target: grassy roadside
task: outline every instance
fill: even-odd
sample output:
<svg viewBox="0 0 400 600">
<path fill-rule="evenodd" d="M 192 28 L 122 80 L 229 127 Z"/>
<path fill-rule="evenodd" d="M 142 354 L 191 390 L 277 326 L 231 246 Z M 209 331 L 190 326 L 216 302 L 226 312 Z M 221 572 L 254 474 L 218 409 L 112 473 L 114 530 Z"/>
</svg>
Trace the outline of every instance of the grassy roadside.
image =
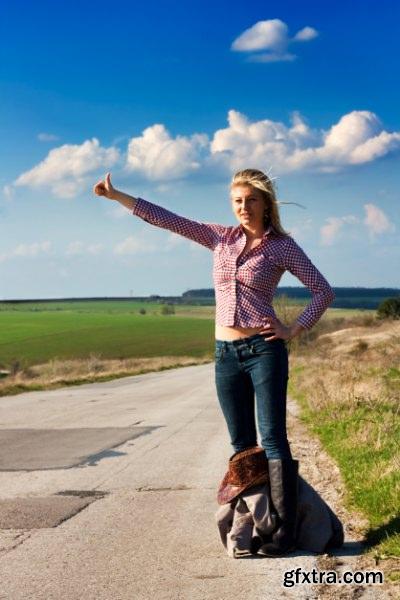
<svg viewBox="0 0 400 600">
<path fill-rule="evenodd" d="M 93 354 L 87 359 L 64 360 L 54 359 L 46 363 L 20 369 L 12 375 L 0 381 L 0 397 L 16 395 L 25 392 L 55 389 L 62 387 L 109 381 L 119 378 L 180 367 L 190 366 L 209 363 L 214 359 L 210 354 L 202 357 L 188 356 L 164 356 L 145 358 L 117 359 L 111 360 L 105 359 L 98 355 Z"/>
<path fill-rule="evenodd" d="M 400 574 L 400 369 L 400 321 L 383 322 L 360 317 L 345 319 L 337 329 L 332 330 L 328 321 L 322 322 L 315 332 L 309 332 L 309 339 L 296 340 L 296 346 L 290 350 L 291 367 L 289 385 L 289 392 L 301 407 L 301 417 L 312 433 L 318 436 L 326 450 L 339 466 L 347 491 L 346 503 L 349 510 L 360 512 L 369 520 L 369 527 L 364 533 L 369 556 L 386 571 L 387 579 L 398 581 Z"/>
</svg>

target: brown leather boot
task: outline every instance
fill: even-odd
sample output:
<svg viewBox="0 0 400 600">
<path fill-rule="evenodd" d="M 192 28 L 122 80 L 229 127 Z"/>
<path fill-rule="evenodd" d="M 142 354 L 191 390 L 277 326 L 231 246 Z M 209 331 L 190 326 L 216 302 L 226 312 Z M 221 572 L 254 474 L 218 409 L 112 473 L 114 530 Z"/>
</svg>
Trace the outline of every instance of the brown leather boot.
<svg viewBox="0 0 400 600">
<path fill-rule="evenodd" d="M 295 542 L 297 515 L 298 491 L 298 460 L 288 459 L 268 459 L 269 477 L 270 482 L 271 500 L 279 518 L 279 522 L 277 530 L 272 535 L 272 542 L 266 543 L 260 547 L 259 552 L 265 556 L 274 557 L 282 556 L 288 552 L 295 549 Z"/>
</svg>

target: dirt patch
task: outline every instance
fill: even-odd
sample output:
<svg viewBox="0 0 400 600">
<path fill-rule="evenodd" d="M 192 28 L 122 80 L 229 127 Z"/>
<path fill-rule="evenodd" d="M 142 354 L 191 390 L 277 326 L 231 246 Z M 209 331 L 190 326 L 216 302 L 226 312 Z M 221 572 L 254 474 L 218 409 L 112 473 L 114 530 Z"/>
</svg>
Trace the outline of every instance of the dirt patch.
<svg viewBox="0 0 400 600">
<path fill-rule="evenodd" d="M 400 320 L 394 320 L 389 322 L 385 321 L 378 327 L 375 326 L 372 331 L 370 327 L 355 327 L 340 329 L 336 331 L 320 335 L 317 340 L 320 342 L 328 341 L 333 342 L 332 347 L 332 353 L 341 354 L 353 348 L 360 340 L 369 346 L 373 346 L 383 342 L 392 340 L 400 335 Z"/>
</svg>

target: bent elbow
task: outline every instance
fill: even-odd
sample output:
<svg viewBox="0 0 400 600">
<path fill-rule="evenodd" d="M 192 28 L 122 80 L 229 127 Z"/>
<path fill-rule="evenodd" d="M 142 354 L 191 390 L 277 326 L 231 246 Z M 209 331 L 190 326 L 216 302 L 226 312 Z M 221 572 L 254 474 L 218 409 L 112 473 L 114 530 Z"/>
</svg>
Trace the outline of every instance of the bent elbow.
<svg viewBox="0 0 400 600">
<path fill-rule="evenodd" d="M 336 295 L 334 291 L 330 286 L 329 289 L 327 292 L 327 300 L 330 305 L 335 299 L 336 297 Z"/>
</svg>

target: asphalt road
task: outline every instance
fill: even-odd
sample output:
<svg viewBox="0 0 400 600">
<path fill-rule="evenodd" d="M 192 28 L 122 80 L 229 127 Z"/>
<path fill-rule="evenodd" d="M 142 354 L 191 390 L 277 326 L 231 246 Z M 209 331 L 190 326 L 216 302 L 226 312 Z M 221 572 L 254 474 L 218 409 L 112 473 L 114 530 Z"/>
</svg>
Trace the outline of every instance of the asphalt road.
<svg viewBox="0 0 400 600">
<path fill-rule="evenodd" d="M 149 599 L 188 600 L 258 600 L 270 598 L 318 598 L 309 585 L 286 588 L 282 586 L 284 570 L 300 567 L 307 571 L 316 567 L 316 556 L 302 552 L 279 559 L 256 557 L 236 560 L 228 557 L 220 540 L 215 520 L 217 486 L 225 471 L 228 457 L 232 453 L 225 424 L 215 394 L 212 363 L 126 378 L 105 383 L 85 385 L 44 392 L 34 392 L 0 399 L 0 598 L 10 600 L 30 599 L 145 600 Z"/>
</svg>

